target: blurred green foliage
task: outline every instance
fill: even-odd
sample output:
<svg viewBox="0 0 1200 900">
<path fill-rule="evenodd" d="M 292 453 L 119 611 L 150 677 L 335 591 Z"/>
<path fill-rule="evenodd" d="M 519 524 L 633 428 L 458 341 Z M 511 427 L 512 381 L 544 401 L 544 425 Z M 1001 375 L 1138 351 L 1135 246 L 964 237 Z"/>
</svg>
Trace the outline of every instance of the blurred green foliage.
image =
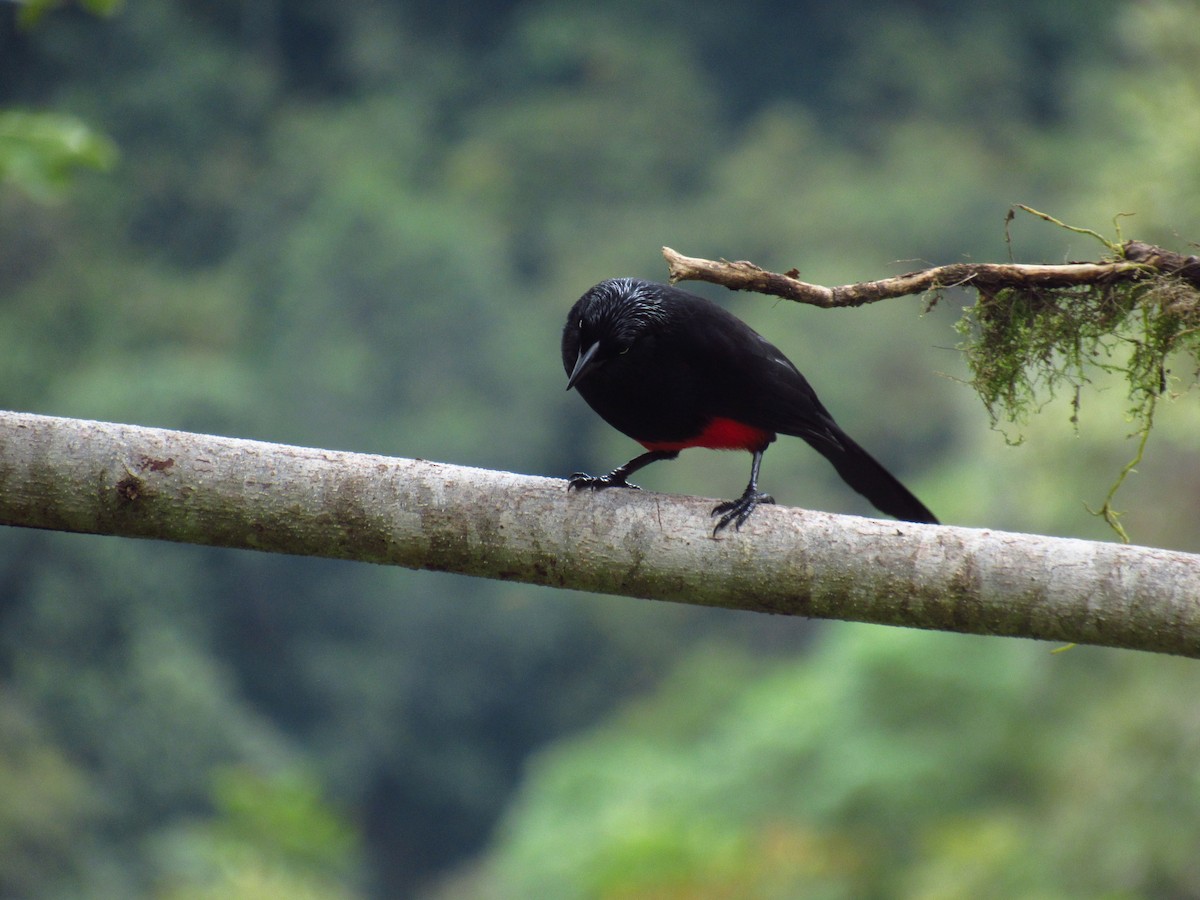
<svg viewBox="0 0 1200 900">
<path fill-rule="evenodd" d="M 199 900 L 235 897 L 247 900 L 285 900 L 296 897 L 347 900 L 357 896 L 352 879 L 357 854 L 354 827 L 332 811 L 320 795 L 320 786 L 311 774 L 292 769 L 266 778 L 246 769 L 218 769 L 214 776 L 214 817 L 203 821 L 180 826 L 175 832 L 162 835 L 157 840 L 162 871 L 154 896 L 163 900 Z"/>
<path fill-rule="evenodd" d="M 587 735 L 540 754 L 501 829 L 494 853 L 473 884 L 460 881 L 454 896 L 519 897 L 954 897 L 1193 896 L 1200 888 L 1195 848 L 1200 840 L 1200 781 L 1192 764 L 1200 745 L 1196 701 L 1200 672 L 1190 660 L 1141 658 L 1078 648 L 1060 656 L 1022 642 L 969 638 L 953 641 L 915 631 L 839 625 L 828 629 L 816 650 L 797 662 L 763 664 L 708 651 L 688 658 L 663 686 Z"/>
<path fill-rule="evenodd" d="M 43 200 L 52 197 L 68 183 L 77 168 L 110 169 L 115 162 L 116 150 L 112 142 L 94 131 L 76 117 L 49 113 L 36 113 L 4 109 L 0 114 L 0 185 L 12 184 Z"/>
<path fill-rule="evenodd" d="M 0 3 L 0 123 L 26 122 L 0 162 L 0 406 L 553 474 L 612 466 L 632 449 L 563 389 L 557 342 L 565 309 L 593 282 L 616 275 L 665 276 L 658 248 L 752 260 L 829 284 L 909 270 L 915 263 L 1003 257 L 1003 213 L 1017 200 L 1090 225 L 1136 210 L 1126 232 L 1170 247 L 1195 234 L 1197 36 L 1185 3 L 853 4 L 606 2 L 207 2 L 130 3 L 104 21 L 49 3 L 36 29 L 18 28 L 19 6 Z M 1180 847 L 1192 836 L 1187 775 L 1168 757 L 1186 744 L 1188 664 L 1091 650 L 1050 657 L 1039 646 L 876 631 L 832 632 L 811 657 L 811 624 L 310 560 L 13 530 L 0 534 L 0 784 L 11 799 L 0 816 L 0 894 L 25 897 L 395 896 L 540 884 L 620 896 L 748 884 L 785 897 L 801 884 L 829 893 L 1067 895 L 1062 877 L 1125 896 L 1196 889 Z M 1018 449 L 993 433 L 956 352 L 951 298 L 922 319 L 917 305 L 825 313 L 738 296 L 727 302 L 793 356 L 849 432 L 888 461 L 946 522 L 1106 538 L 1086 511 L 1130 452 L 1124 400 L 1101 372 L 1077 433 L 1060 401 L 1029 422 Z M 1189 402 L 1162 405 L 1142 475 L 1125 491 L 1126 527 L 1137 541 L 1200 551 L 1194 440 L 1200 414 Z M 762 477 L 782 503 L 868 513 L 801 441 L 773 446 Z M 744 458 L 700 453 L 646 474 L 645 487 L 731 497 L 745 485 Z M 1059 261 L 1092 253 L 1052 227 L 1030 222 L 1013 232 L 1017 259 Z M 494 848 L 486 848 L 532 757 L 535 761 Z M 598 736 L 530 755 L 602 720 Z M 1141 784 L 1182 824 L 1169 836 Z M 58 123 L 58 137 L 32 143 L 33 123 Z"/>
<path fill-rule="evenodd" d="M 18 8 L 16 16 L 17 23 L 24 28 L 32 28 L 39 24 L 47 13 L 55 9 L 69 5 L 69 0 L 12 0 Z M 76 6 L 94 15 L 109 16 L 117 12 L 123 5 L 123 0 L 76 0 Z"/>
</svg>

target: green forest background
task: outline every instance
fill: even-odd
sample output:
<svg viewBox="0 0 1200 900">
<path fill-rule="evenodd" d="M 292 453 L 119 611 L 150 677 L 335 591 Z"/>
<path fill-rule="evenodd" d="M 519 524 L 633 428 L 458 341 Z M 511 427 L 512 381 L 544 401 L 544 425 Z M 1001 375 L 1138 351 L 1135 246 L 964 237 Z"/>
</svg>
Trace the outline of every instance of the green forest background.
<svg viewBox="0 0 1200 900">
<path fill-rule="evenodd" d="M 1192 0 L 784 3 L 383 0 L 133 0 L 101 17 L 70 6 L 0 6 L 0 407 L 556 475 L 610 469 L 638 449 L 565 392 L 557 341 L 566 309 L 593 282 L 620 274 L 665 279 L 659 248 L 799 270 L 808 281 L 839 284 L 957 260 L 1051 262 L 1097 257 L 1100 244 L 1026 217 L 1004 228 L 1009 205 L 1022 202 L 1113 236 L 1116 230 L 1184 252 L 1200 234 L 1200 9 Z M 780 619 L 309 559 L 10 529 L 0 532 L 0 898 L 285 898 L 1200 897 L 1200 670 L 1194 662 L 1134 653 Z M 1083 388 L 1077 428 L 1066 396 L 1021 425 L 993 431 L 965 376 L 952 325 L 967 297 L 949 294 L 927 315 L 918 299 L 835 313 L 701 288 L 749 320 L 794 358 L 848 431 L 889 464 L 946 523 L 1114 540 L 1094 509 L 1133 450 L 1122 387 L 1101 375 Z M 1162 406 L 1145 461 L 1116 499 L 1135 542 L 1200 552 L 1196 396 Z M 870 512 L 801 441 L 781 441 L 766 460 L 762 484 L 783 503 L 851 513 Z M 645 473 L 645 488 L 731 498 L 745 485 L 745 455 L 697 452 Z M 1181 361 L 1171 388 L 1182 392 L 1194 373 Z"/>
</svg>

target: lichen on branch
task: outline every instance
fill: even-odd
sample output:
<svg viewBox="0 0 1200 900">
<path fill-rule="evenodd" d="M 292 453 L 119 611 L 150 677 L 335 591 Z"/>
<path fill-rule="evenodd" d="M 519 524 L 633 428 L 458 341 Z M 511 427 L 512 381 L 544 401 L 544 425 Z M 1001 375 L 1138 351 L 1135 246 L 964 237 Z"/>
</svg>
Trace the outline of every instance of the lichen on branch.
<svg viewBox="0 0 1200 900">
<path fill-rule="evenodd" d="M 1097 265 L 1136 264 L 1090 282 L 1058 288 L 1015 283 L 994 288 L 976 286 L 976 302 L 966 309 L 957 326 L 964 339 L 960 346 L 972 375 L 972 385 L 979 394 L 995 426 L 1002 419 L 1019 425 L 1040 402 L 1066 385 L 1074 392 L 1074 408 L 1078 410 L 1080 386 L 1088 382 L 1093 369 L 1118 375 L 1126 382 L 1136 434 L 1148 431 L 1155 401 L 1168 387 L 1168 360 L 1175 353 L 1190 353 L 1200 367 L 1200 261 L 1135 241 L 1109 242 L 1097 235 L 1115 254 Z"/>
</svg>

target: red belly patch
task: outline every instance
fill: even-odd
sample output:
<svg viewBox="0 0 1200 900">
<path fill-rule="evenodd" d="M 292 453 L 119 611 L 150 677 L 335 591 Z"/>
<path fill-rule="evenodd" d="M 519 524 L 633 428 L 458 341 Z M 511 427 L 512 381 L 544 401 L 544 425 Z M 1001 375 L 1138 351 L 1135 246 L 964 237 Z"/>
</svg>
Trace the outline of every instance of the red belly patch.
<svg viewBox="0 0 1200 900">
<path fill-rule="evenodd" d="M 711 420 L 699 434 L 693 437 L 677 441 L 638 441 L 649 451 L 676 451 L 696 447 L 721 450 L 746 450 L 751 452 L 764 449 L 775 436 L 771 433 L 731 419 L 717 417 Z"/>
</svg>

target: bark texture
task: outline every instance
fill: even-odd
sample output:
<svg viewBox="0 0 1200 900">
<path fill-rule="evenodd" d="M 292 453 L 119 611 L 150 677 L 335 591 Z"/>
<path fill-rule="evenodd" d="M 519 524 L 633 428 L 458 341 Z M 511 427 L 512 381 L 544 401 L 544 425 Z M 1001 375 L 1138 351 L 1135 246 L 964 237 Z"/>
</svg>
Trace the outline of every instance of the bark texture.
<svg viewBox="0 0 1200 900">
<path fill-rule="evenodd" d="M 1171 276 L 1200 287 L 1200 258 L 1186 257 L 1142 242 L 1130 241 L 1120 247 L 1125 259 L 1105 262 L 1084 262 L 1052 265 L 1036 264 L 959 263 L 933 267 L 873 281 L 828 287 L 801 281 L 797 269 L 784 273 L 772 273 L 748 261 L 712 260 L 685 256 L 668 247 L 661 248 L 672 283 L 689 280 L 704 281 L 736 290 L 757 292 L 824 308 L 839 308 L 860 306 L 878 301 L 954 287 L 967 287 L 990 293 L 1003 288 L 1021 289 L 1062 288 L 1110 285 L 1117 282 L 1145 280 L 1153 276 Z"/>
<path fill-rule="evenodd" d="M 748 610 L 991 635 L 1017 636 L 1200 656 L 1200 556 L 1132 546 L 943 526 L 928 526 L 763 506 L 743 530 L 711 538 L 711 500 L 632 491 L 567 493 L 565 481 L 416 460 L 313 449 L 135 426 L 0 412 L 0 524 L 359 560 L 621 595 Z"/>
</svg>

